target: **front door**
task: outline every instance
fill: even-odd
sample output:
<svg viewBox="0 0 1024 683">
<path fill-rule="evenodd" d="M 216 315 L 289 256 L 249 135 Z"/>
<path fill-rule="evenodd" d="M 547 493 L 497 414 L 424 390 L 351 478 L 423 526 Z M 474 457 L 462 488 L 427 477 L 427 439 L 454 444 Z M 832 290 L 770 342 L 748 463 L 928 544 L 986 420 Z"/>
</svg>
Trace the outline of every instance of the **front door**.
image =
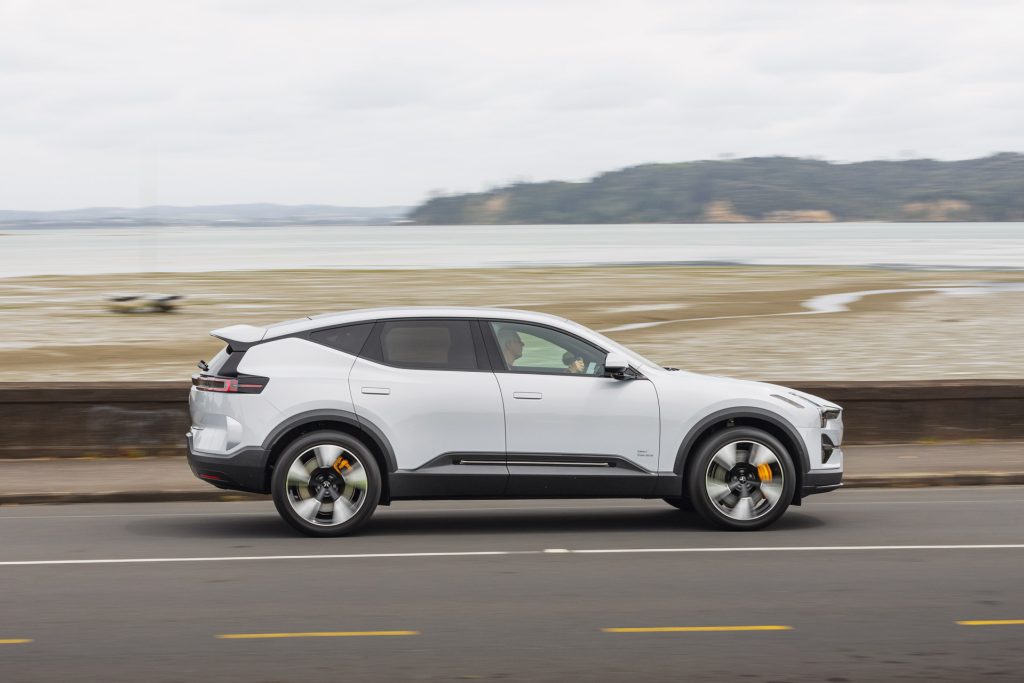
<svg viewBox="0 0 1024 683">
<path fill-rule="evenodd" d="M 616 379 L 604 375 L 603 363 L 606 352 L 589 342 L 550 327 L 512 321 L 488 321 L 483 325 L 500 359 L 496 374 L 505 411 L 507 459 L 510 477 L 508 492 L 513 495 L 647 495 L 653 491 L 659 452 L 659 407 L 655 386 L 645 379 Z"/>
</svg>

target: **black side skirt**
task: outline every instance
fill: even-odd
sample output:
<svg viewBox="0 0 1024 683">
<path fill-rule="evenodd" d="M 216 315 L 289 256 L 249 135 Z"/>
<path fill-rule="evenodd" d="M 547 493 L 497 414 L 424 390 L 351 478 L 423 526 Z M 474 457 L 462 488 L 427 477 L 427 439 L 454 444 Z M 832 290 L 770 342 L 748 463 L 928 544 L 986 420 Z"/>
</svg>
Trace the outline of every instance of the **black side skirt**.
<svg viewBox="0 0 1024 683">
<path fill-rule="evenodd" d="M 450 453 L 438 457 L 417 470 L 406 471 L 400 470 L 390 474 L 390 493 L 393 500 L 460 498 L 466 499 L 515 498 L 655 498 L 680 495 L 682 491 L 682 478 L 674 474 L 658 474 L 646 471 L 629 461 L 613 456 L 591 456 L 547 454 L 486 454 Z"/>
</svg>

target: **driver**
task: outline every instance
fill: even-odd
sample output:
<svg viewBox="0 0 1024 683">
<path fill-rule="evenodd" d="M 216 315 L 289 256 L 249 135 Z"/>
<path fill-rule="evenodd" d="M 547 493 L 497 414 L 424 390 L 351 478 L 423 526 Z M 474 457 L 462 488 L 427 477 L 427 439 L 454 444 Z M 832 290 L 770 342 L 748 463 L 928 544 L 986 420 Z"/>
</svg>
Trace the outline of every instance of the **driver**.
<svg viewBox="0 0 1024 683">
<path fill-rule="evenodd" d="M 568 351 L 563 354 L 562 361 L 567 367 L 567 372 L 570 374 L 584 374 L 586 367 L 586 363 L 583 358 L 571 352 Z"/>
<path fill-rule="evenodd" d="M 499 346 L 507 367 L 511 368 L 515 362 L 523 355 L 524 344 L 518 333 L 513 328 L 505 327 L 499 330 L 497 335 Z"/>
</svg>

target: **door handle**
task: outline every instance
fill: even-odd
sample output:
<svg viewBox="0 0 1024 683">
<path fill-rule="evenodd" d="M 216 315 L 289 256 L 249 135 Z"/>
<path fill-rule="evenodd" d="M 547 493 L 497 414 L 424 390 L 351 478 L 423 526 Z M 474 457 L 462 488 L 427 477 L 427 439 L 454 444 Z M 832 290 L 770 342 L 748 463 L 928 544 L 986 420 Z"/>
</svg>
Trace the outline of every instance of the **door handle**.
<svg viewBox="0 0 1024 683">
<path fill-rule="evenodd" d="M 542 399 L 542 393 L 538 392 L 513 392 L 513 397 L 516 399 L 538 400 Z"/>
<path fill-rule="evenodd" d="M 389 395 L 391 392 L 390 388 L 382 387 L 361 387 L 361 393 L 365 394 L 382 395 Z"/>
</svg>

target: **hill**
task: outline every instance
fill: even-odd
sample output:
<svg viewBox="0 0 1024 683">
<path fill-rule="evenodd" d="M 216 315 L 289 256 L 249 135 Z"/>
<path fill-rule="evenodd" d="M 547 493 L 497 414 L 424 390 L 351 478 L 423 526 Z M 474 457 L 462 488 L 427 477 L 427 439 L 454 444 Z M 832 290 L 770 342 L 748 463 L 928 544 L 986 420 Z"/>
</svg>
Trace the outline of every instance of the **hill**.
<svg viewBox="0 0 1024 683">
<path fill-rule="evenodd" d="M 408 218 L 420 224 L 497 224 L 766 222 L 895 221 L 1024 221 L 1024 154 L 1002 153 L 987 157 L 960 161 L 913 160 L 836 163 L 811 159 L 779 157 L 642 165 L 605 173 L 583 183 L 558 182 L 520 183 L 482 193 L 434 197 L 412 211 Z"/>
</svg>

